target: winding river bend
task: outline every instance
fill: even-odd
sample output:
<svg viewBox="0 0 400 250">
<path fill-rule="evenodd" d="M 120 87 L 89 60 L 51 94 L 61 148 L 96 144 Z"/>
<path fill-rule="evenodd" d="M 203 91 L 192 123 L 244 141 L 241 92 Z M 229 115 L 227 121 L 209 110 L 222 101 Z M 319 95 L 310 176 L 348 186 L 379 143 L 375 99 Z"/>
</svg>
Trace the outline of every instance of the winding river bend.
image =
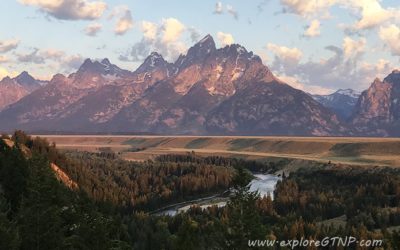
<svg viewBox="0 0 400 250">
<path fill-rule="evenodd" d="M 220 195 L 215 195 L 203 198 L 184 202 L 172 205 L 164 209 L 159 210 L 154 213 L 157 215 L 165 215 L 174 216 L 179 213 L 185 212 L 192 206 L 197 205 L 201 207 L 201 208 L 205 208 L 210 207 L 215 205 L 219 207 L 223 207 L 226 205 L 228 198 Z M 250 191 L 258 191 L 261 196 L 265 196 L 270 194 L 273 199 L 273 192 L 275 188 L 277 183 L 282 178 L 275 175 L 267 174 L 254 174 L 254 179 L 250 183 Z"/>
</svg>

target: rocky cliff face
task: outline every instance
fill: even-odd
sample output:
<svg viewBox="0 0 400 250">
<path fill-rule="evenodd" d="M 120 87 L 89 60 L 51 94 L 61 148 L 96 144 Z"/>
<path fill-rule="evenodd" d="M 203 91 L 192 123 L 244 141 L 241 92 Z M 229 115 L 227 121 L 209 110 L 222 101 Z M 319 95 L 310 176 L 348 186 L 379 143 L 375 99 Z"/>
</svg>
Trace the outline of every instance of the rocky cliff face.
<svg viewBox="0 0 400 250">
<path fill-rule="evenodd" d="M 390 136 L 388 135 L 396 136 L 400 135 L 400 71 L 395 70 L 382 81 L 379 79 L 375 79 L 370 88 L 362 93 L 355 108 L 355 111 L 352 117 L 352 123 L 358 130 L 362 134 L 380 136 Z"/>
<path fill-rule="evenodd" d="M 248 51 L 242 46 L 236 44 L 217 49 L 212 36 L 206 36 L 191 48 L 174 63 L 167 62 L 158 53 L 152 53 L 137 70 L 131 72 L 119 68 L 106 59 L 99 61 L 86 60 L 77 72 L 68 76 L 57 75 L 45 86 L 26 96 L 0 113 L 0 130 L 20 128 L 30 130 L 89 132 L 141 132 L 175 134 L 241 134 L 294 135 L 343 135 L 347 133 L 333 112 L 324 107 L 302 91 L 294 89 L 277 79 L 259 57 Z"/>
</svg>

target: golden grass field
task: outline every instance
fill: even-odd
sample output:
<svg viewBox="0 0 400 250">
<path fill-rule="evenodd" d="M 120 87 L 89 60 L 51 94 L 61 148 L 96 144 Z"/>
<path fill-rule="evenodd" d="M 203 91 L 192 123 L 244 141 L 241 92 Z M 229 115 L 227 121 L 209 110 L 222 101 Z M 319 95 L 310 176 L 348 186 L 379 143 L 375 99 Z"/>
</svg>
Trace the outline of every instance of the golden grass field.
<svg viewBox="0 0 400 250">
<path fill-rule="evenodd" d="M 255 159 L 270 158 L 279 158 L 292 159 L 300 161 L 327 162 L 342 164 L 366 166 L 388 166 L 395 167 L 400 166 L 400 138 L 365 138 L 335 137 L 283 137 L 217 136 L 123 136 L 101 135 L 42 135 L 49 140 L 55 143 L 59 149 L 90 151 L 111 150 L 121 154 L 124 159 L 139 161 L 149 159 L 157 155 L 171 153 L 184 153 L 193 151 L 201 155 L 212 155 L 231 156 Z"/>
</svg>

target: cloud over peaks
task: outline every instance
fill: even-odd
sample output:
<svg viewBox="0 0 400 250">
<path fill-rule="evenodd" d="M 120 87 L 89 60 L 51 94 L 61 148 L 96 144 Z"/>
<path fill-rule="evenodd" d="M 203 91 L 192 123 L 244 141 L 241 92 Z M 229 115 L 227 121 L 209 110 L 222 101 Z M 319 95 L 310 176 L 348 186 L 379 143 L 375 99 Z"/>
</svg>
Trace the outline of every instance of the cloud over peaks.
<svg viewBox="0 0 400 250">
<path fill-rule="evenodd" d="M 221 46 L 223 47 L 227 45 L 230 45 L 234 43 L 234 39 L 232 35 L 228 33 L 218 32 L 217 34 L 217 38 Z"/>
<path fill-rule="evenodd" d="M 266 47 L 276 55 L 272 63 L 271 68 L 278 76 L 289 76 L 299 81 L 296 83 L 301 83 L 304 85 L 296 84 L 302 88 L 309 91 L 313 90 L 317 90 L 317 87 L 328 89 L 334 86 L 337 88 L 352 88 L 358 90 L 366 88 L 375 77 L 387 75 L 393 69 L 393 65 L 383 59 L 378 60 L 376 64 L 364 62 L 363 59 L 366 49 L 366 41 L 363 37 L 358 40 L 354 40 L 346 36 L 343 40 L 342 47 L 328 46 L 324 49 L 331 52 L 331 56 L 317 60 L 310 59 L 304 62 L 300 61 L 300 55 L 296 48 L 288 48 L 276 45 L 270 45 Z"/>
<path fill-rule="evenodd" d="M 174 18 L 166 18 L 168 19 L 163 19 L 161 28 L 162 32 L 162 39 L 164 43 L 168 43 L 177 41 L 178 40 L 185 29 L 185 26 L 178 20 Z"/>
<path fill-rule="evenodd" d="M 275 57 L 275 62 L 279 61 L 286 67 L 294 67 L 298 65 L 303 55 L 302 51 L 297 48 L 289 48 L 284 46 L 280 46 L 272 43 L 268 43 L 270 44 L 267 44 L 267 49 L 274 53 Z"/>
<path fill-rule="evenodd" d="M 140 62 L 148 56 L 152 51 L 156 51 L 163 55 L 166 59 L 174 60 L 181 54 L 185 52 L 187 48 L 184 42 L 181 40 L 183 33 L 187 32 L 190 37 L 197 34 L 193 34 L 193 28 L 188 28 L 176 18 L 163 18 L 160 23 L 155 23 L 147 21 L 142 21 L 140 26 L 143 36 L 141 40 L 133 45 L 126 54 L 120 56 L 119 59 L 123 61 L 133 61 Z"/>
</svg>

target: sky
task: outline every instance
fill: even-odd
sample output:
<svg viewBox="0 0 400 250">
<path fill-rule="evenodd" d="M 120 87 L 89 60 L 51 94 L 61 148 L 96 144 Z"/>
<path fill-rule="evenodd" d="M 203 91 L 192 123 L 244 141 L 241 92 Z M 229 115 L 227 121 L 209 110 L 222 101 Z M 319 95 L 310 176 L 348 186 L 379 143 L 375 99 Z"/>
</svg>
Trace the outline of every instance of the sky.
<svg viewBox="0 0 400 250">
<path fill-rule="evenodd" d="M 156 51 L 163 55 L 168 61 L 173 62 L 191 46 L 207 34 L 213 35 L 218 48 L 237 43 L 260 56 L 273 73 L 282 80 L 295 87 L 315 94 L 328 94 L 340 88 L 350 88 L 360 91 L 366 89 L 376 77 L 383 78 L 395 69 L 400 68 L 400 1 L 396 0 L 227 0 L 223 1 L 205 0 L 141 0 L 2 0 L 2 6 L 0 10 L 0 78 L 7 76 L 13 77 L 25 70 L 38 79 L 50 79 L 56 73 L 68 74 L 74 72 L 82 63 L 85 58 L 99 59 L 108 58 L 116 65 L 132 71 L 136 69 L 152 51 Z"/>
</svg>

